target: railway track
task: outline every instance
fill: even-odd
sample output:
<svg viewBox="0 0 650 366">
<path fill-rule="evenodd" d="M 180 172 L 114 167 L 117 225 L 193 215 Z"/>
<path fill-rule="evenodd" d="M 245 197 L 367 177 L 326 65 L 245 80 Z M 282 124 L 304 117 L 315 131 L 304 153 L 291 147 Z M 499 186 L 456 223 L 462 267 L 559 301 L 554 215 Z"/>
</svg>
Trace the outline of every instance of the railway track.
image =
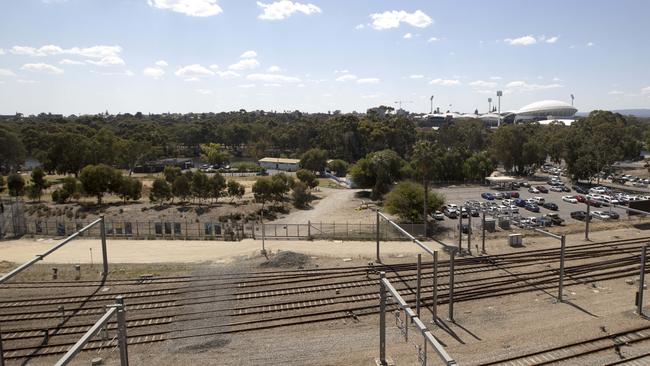
<svg viewBox="0 0 650 366">
<path fill-rule="evenodd" d="M 151 316 L 134 316 L 129 323 L 129 344 L 140 344 L 176 339 L 242 332 L 323 321 L 377 314 L 377 278 L 357 279 L 370 268 L 363 266 L 308 271 L 274 271 L 265 279 L 263 273 L 227 276 L 218 279 L 213 276 L 193 276 L 169 277 L 159 285 L 197 282 L 202 284 L 189 289 L 184 286 L 133 292 L 131 300 L 139 299 L 171 298 L 140 302 L 127 300 L 129 315 L 154 310 L 172 311 L 169 315 Z M 533 265 L 556 263 L 559 253 L 555 248 L 492 256 L 463 258 L 457 261 L 457 274 L 473 274 L 484 275 L 456 283 L 455 299 L 459 302 L 557 288 L 557 270 L 553 268 L 518 273 L 517 279 L 501 275 L 485 276 L 490 272 L 503 272 L 503 268 L 518 269 Z M 99 302 L 112 300 L 115 294 L 102 294 L 87 298 L 76 296 L 43 297 L 31 300 L 13 301 L 8 300 L 0 302 L 0 307 L 8 309 L 15 308 L 22 311 L 0 313 L 0 321 L 11 324 L 37 319 L 50 319 L 60 317 L 60 312 L 44 311 L 38 307 L 84 301 L 84 307 L 69 310 L 76 320 L 92 317 L 88 321 L 53 328 L 51 338 L 60 342 L 37 346 L 20 346 L 23 342 L 37 340 L 43 337 L 43 330 L 37 327 L 3 327 L 3 336 L 8 344 L 5 348 L 5 358 L 18 359 L 34 356 L 35 348 L 39 356 L 65 352 L 74 342 L 62 341 L 67 336 L 77 336 L 87 330 L 96 316 L 105 310 Z M 646 242 L 648 237 L 632 240 L 622 240 L 571 247 L 567 250 L 566 261 L 618 256 L 622 258 L 566 267 L 565 285 L 570 286 L 633 275 L 638 271 L 638 255 L 640 244 Z M 414 289 L 410 283 L 415 281 L 415 264 L 375 266 L 374 270 L 384 270 L 397 281 L 399 290 L 407 301 L 415 301 Z M 218 311 L 182 311 L 187 306 L 199 303 L 259 301 L 290 296 L 310 296 L 315 294 L 324 294 L 314 298 L 303 298 L 223 308 Z M 223 325 L 195 327 L 171 332 L 169 325 L 176 322 L 210 319 L 215 317 L 231 318 L 235 320 Z M 217 289 L 236 291 L 220 298 L 212 295 L 186 297 Z M 447 283 L 439 283 L 439 305 L 448 302 Z M 110 346 L 106 341 L 96 341 L 86 349 L 95 349 Z M 441 262 L 439 274 L 446 277 L 447 262 Z M 114 281 L 110 286 L 129 283 L 133 286 L 134 281 Z M 263 321 L 246 319 L 261 314 L 265 316 Z M 336 290 L 353 292 L 332 296 L 331 292 Z M 431 294 L 433 289 L 429 286 L 423 288 L 423 294 Z M 423 296 L 424 303 L 431 302 L 432 296 Z M 273 286 L 279 288 L 260 290 L 255 288 Z M 424 279 L 432 279 L 432 274 L 425 274 Z M 157 327 L 165 330 L 146 331 Z M 323 284 L 309 285 L 320 280 Z M 33 289 L 26 283 L 25 289 Z"/>
<path fill-rule="evenodd" d="M 604 356 L 601 354 L 615 352 L 620 356 L 622 347 L 633 347 L 634 345 L 646 342 L 650 342 L 650 326 L 645 326 L 592 338 L 568 344 L 487 363 L 480 364 L 480 366 L 526 366 L 556 364 L 558 363 L 575 364 L 582 361 L 595 365 L 590 359 L 584 360 L 586 358 Z M 647 353 L 642 355 L 635 356 L 634 359 L 626 358 L 620 359 L 603 365 L 617 365 L 621 364 L 640 365 L 646 365 L 650 364 L 650 360 Z M 644 359 L 644 363 L 640 362 Z"/>
</svg>

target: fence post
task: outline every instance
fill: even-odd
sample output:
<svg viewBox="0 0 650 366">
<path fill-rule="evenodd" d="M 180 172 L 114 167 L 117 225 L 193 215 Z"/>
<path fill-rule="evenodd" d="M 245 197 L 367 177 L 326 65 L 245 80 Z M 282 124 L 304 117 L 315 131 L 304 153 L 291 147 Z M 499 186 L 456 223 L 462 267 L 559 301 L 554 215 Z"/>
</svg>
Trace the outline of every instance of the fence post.
<svg viewBox="0 0 650 366">
<path fill-rule="evenodd" d="M 637 303 L 637 313 L 641 316 L 643 316 L 643 296 L 644 292 L 645 272 L 645 266 L 647 251 L 647 245 L 643 245 L 642 249 L 640 269 L 639 284 Z"/>
<path fill-rule="evenodd" d="M 471 210 L 468 209 L 468 254 L 471 255 L 471 239 L 472 231 L 471 218 L 472 218 L 471 214 Z"/>
<path fill-rule="evenodd" d="M 118 342 L 120 353 L 120 366 L 129 366 L 128 353 L 128 340 L 126 322 L 126 311 L 124 303 L 124 300 L 122 296 L 116 296 L 116 305 L 118 306 L 117 313 L 118 340 Z"/>
<path fill-rule="evenodd" d="M 3 350 L 2 341 L 2 331 L 0 328 L 0 366 L 5 366 Z"/>
<path fill-rule="evenodd" d="M 417 268 L 416 289 L 416 312 L 418 319 L 420 316 L 420 312 L 421 290 L 421 254 L 417 254 Z"/>
<path fill-rule="evenodd" d="M 438 319 L 437 311 L 438 293 L 437 289 L 438 285 L 438 251 L 434 251 L 433 258 L 433 292 L 432 309 L 433 323 L 436 324 Z"/>
<path fill-rule="evenodd" d="M 449 298 L 448 315 L 448 319 L 450 322 L 454 322 L 453 314 L 454 296 L 454 263 L 456 251 L 452 249 L 450 251 L 449 278 Z"/>
<path fill-rule="evenodd" d="M 562 235 L 560 241 L 561 241 L 560 256 L 559 280 L 558 295 L 558 297 L 557 301 L 559 302 L 563 302 L 563 290 L 564 268 L 565 246 L 566 239 L 566 235 Z"/>
<path fill-rule="evenodd" d="M 105 216 L 103 214 L 99 216 L 101 220 L 100 223 L 100 231 L 102 251 L 103 267 L 103 271 L 102 275 L 103 277 L 107 277 L 109 272 L 108 267 L 107 249 L 106 240 Z"/>
<path fill-rule="evenodd" d="M 380 254 L 380 231 L 379 227 L 380 219 L 379 212 L 377 209 L 376 214 L 376 225 L 375 229 L 376 233 L 376 261 L 377 263 L 381 263 Z"/>
<path fill-rule="evenodd" d="M 585 219 L 585 241 L 589 241 L 589 233 L 590 215 L 590 205 L 591 204 L 587 203 L 587 215 Z"/>
<path fill-rule="evenodd" d="M 385 277 L 385 272 L 381 271 L 380 274 L 380 282 L 379 280 L 380 288 L 379 287 L 380 295 L 380 361 L 379 359 L 381 365 L 386 365 L 386 358 L 385 341 L 386 311 L 386 289 L 383 280 Z"/>
<path fill-rule="evenodd" d="M 460 255 L 462 252 L 462 208 L 459 212 L 459 224 L 458 229 L 459 227 L 458 234 L 459 232 L 458 243 L 458 250 Z"/>
<path fill-rule="evenodd" d="M 485 249 L 485 211 L 483 211 L 482 214 L 482 254 L 486 254 Z"/>
<path fill-rule="evenodd" d="M 312 221 L 308 220 L 308 229 L 307 227 L 308 233 L 308 239 L 311 239 L 311 222 Z"/>
</svg>

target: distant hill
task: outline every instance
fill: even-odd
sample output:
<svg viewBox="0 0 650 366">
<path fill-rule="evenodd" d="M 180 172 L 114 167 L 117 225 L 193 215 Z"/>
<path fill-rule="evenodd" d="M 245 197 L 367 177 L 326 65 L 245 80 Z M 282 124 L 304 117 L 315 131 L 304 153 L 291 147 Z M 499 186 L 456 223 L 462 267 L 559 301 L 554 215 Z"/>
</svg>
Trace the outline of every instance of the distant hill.
<svg viewBox="0 0 650 366">
<path fill-rule="evenodd" d="M 650 109 L 644 108 L 640 108 L 636 109 L 626 109 L 612 110 L 612 112 L 618 113 L 624 115 L 632 115 L 636 117 L 645 118 L 650 118 Z M 579 117 L 584 117 L 588 116 L 589 112 L 579 112 L 575 115 Z"/>
</svg>

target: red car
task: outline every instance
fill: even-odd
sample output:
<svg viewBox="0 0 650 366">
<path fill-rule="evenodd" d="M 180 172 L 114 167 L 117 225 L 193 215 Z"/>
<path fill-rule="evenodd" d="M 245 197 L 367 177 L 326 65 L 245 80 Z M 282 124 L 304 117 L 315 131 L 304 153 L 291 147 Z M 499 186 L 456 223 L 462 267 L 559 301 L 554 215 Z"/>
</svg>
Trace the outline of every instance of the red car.
<svg viewBox="0 0 650 366">
<path fill-rule="evenodd" d="M 510 192 L 510 197 L 513 198 L 520 198 L 519 192 Z"/>
<path fill-rule="evenodd" d="M 586 203 L 587 201 L 586 197 L 582 195 L 576 195 L 575 197 L 578 202 L 582 203 Z"/>
<path fill-rule="evenodd" d="M 545 193 L 545 194 L 549 192 L 547 188 L 544 186 L 536 186 L 536 189 L 541 193 Z"/>
<path fill-rule="evenodd" d="M 588 199 L 587 204 L 594 207 L 601 207 L 601 203 L 597 201 L 593 200 L 589 200 Z"/>
</svg>

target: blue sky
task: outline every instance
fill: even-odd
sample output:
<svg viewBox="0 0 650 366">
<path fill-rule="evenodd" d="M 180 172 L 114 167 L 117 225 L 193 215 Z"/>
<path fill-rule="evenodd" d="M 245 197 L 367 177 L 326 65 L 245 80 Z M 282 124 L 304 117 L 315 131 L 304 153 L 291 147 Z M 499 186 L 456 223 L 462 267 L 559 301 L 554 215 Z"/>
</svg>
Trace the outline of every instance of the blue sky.
<svg viewBox="0 0 650 366">
<path fill-rule="evenodd" d="M 244 109 L 250 110 L 357 111 L 402 100 L 404 108 L 418 113 L 429 111 L 429 96 L 434 95 L 435 106 L 461 112 L 485 111 L 496 90 L 503 90 L 502 110 L 511 110 L 541 99 L 555 99 L 570 102 L 571 93 L 579 110 L 650 107 L 650 26 L 647 22 L 650 4 L 647 0 L 494 0 L 490 1 L 304 0 L 295 1 L 193 0 L 0 0 L 0 114 L 50 112 L 54 113 L 143 112 L 214 112 Z"/>
</svg>

